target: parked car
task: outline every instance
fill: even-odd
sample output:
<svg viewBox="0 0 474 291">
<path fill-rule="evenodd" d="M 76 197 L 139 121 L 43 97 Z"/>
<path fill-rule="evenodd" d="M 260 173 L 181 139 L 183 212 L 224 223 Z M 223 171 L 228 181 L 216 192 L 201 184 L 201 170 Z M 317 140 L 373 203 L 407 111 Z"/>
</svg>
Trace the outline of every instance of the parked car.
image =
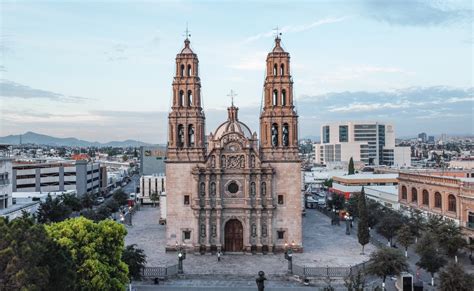
<svg viewBox="0 0 474 291">
<path fill-rule="evenodd" d="M 103 197 L 98 197 L 95 202 L 97 203 L 95 204 L 102 204 L 105 200 L 105 198 Z"/>
</svg>

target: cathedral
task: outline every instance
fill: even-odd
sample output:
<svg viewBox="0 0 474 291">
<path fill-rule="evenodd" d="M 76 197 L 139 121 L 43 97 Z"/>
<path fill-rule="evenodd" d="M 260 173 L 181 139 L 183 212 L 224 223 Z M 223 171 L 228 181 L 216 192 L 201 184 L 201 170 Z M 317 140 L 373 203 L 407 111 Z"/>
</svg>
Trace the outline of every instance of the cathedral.
<svg viewBox="0 0 474 291">
<path fill-rule="evenodd" d="M 230 253 L 262 253 L 283 251 L 286 245 L 292 246 L 295 251 L 302 251 L 302 221 L 301 162 L 298 153 L 298 118 L 293 101 L 293 82 L 290 73 L 290 56 L 281 46 L 281 40 L 277 35 L 274 47 L 266 58 L 266 75 L 264 83 L 264 98 L 260 114 L 260 136 L 239 119 L 237 107 L 232 103 L 228 110 L 228 119 L 206 136 L 205 127 L 205 116 L 202 105 L 198 58 L 191 48 L 188 37 L 184 42 L 184 47 L 176 58 L 176 69 L 172 86 L 173 96 L 171 110 L 169 114 L 168 145 L 166 165 L 167 193 L 166 207 L 167 211 L 166 240 L 166 250 L 173 251 L 179 246 L 191 251 L 205 253 L 220 250 Z"/>
</svg>

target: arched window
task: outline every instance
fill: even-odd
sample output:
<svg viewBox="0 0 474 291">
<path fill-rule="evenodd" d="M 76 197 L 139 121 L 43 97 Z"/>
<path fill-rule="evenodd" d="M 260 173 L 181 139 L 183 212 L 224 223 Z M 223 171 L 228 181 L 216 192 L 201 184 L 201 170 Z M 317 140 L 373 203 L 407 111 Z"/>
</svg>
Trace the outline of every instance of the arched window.
<svg viewBox="0 0 474 291">
<path fill-rule="evenodd" d="M 416 188 L 412 188 L 411 195 L 412 193 L 411 202 L 417 202 L 417 192 Z"/>
<path fill-rule="evenodd" d="M 182 89 L 179 93 L 179 102 L 178 100 L 179 104 L 178 104 L 180 107 L 184 106 L 184 92 Z"/>
<path fill-rule="evenodd" d="M 278 126 L 275 122 L 272 126 L 271 131 L 271 138 L 272 146 L 276 147 L 277 145 L 278 147 Z"/>
<path fill-rule="evenodd" d="M 280 75 L 283 76 L 284 74 L 284 64 L 281 64 L 280 69 Z"/>
<path fill-rule="evenodd" d="M 185 67 L 183 63 L 180 67 L 180 76 L 183 77 L 184 75 L 184 71 Z"/>
<path fill-rule="evenodd" d="M 273 94 L 272 105 L 275 106 L 277 105 L 278 97 L 278 91 L 275 89 L 273 92 Z"/>
<path fill-rule="evenodd" d="M 281 93 L 281 104 L 282 106 L 286 106 L 286 90 L 283 89 Z"/>
<path fill-rule="evenodd" d="M 277 64 L 274 64 L 273 73 L 274 76 L 277 76 L 277 73 L 278 69 Z"/>
<path fill-rule="evenodd" d="M 194 128 L 192 124 L 191 123 L 188 127 L 188 138 L 189 146 L 192 147 L 193 147 L 195 143 L 195 139 Z"/>
<path fill-rule="evenodd" d="M 188 64 L 187 69 L 187 76 L 191 76 L 192 74 L 192 69 L 191 65 Z"/>
<path fill-rule="evenodd" d="M 406 186 L 402 186 L 402 195 L 401 199 L 406 200 L 407 200 L 407 190 Z"/>
<path fill-rule="evenodd" d="M 184 128 L 182 124 L 181 124 L 179 125 L 178 126 L 178 140 L 177 138 L 178 143 L 178 147 L 180 147 L 180 148 L 184 146 Z"/>
<path fill-rule="evenodd" d="M 456 199 L 454 195 L 452 194 L 451 193 L 448 197 L 448 211 L 455 212 L 456 212 Z"/>
<path fill-rule="evenodd" d="M 266 195 L 266 184 L 267 183 L 263 182 L 261 184 L 261 195 L 264 196 Z"/>
<path fill-rule="evenodd" d="M 429 192 L 427 190 L 423 190 L 422 195 L 422 199 L 423 205 L 429 205 Z"/>
<path fill-rule="evenodd" d="M 188 99 L 188 106 L 192 106 L 193 104 L 193 100 L 192 91 L 190 90 L 189 89 L 187 93 Z"/>
<path fill-rule="evenodd" d="M 438 192 L 436 192 L 434 196 L 435 201 L 434 202 L 434 207 L 437 208 L 442 208 L 442 195 Z"/>
<path fill-rule="evenodd" d="M 285 147 L 289 145 L 289 126 L 286 122 L 283 126 L 282 132 L 282 136 L 283 140 L 282 142 Z"/>
</svg>

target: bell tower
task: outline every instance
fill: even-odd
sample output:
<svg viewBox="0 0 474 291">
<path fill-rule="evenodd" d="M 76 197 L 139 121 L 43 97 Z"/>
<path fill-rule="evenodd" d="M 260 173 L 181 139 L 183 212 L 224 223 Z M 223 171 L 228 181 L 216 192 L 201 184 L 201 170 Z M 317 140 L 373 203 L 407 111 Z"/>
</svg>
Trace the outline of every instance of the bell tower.
<svg viewBox="0 0 474 291">
<path fill-rule="evenodd" d="M 269 161 L 298 161 L 298 116 L 295 110 L 293 95 L 293 82 L 290 73 L 290 54 L 282 49 L 280 37 L 277 35 L 275 39 L 275 45 L 272 51 L 267 55 L 266 64 L 266 76 L 264 86 L 264 94 L 263 107 L 260 116 L 260 127 L 261 153 L 264 160 Z"/>
<path fill-rule="evenodd" d="M 184 42 L 184 47 L 176 57 L 176 69 L 174 79 L 172 84 L 173 92 L 171 111 L 169 115 L 167 162 L 179 161 L 180 162 L 199 162 L 204 160 L 205 150 L 204 136 L 205 130 L 205 118 L 203 110 L 201 106 L 201 97 L 200 92 L 201 84 L 198 72 L 198 60 L 197 56 L 190 47 L 190 41 L 187 36 Z"/>
</svg>

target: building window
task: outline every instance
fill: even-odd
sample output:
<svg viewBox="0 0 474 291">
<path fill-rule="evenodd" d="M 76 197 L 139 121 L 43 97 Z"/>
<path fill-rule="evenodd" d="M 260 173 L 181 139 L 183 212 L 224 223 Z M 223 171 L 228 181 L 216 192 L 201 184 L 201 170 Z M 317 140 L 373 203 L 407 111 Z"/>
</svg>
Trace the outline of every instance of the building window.
<svg viewBox="0 0 474 291">
<path fill-rule="evenodd" d="M 191 65 L 188 65 L 187 68 L 187 76 L 191 76 L 192 74 L 192 72 Z"/>
<path fill-rule="evenodd" d="M 281 93 L 281 104 L 282 106 L 286 106 L 286 90 L 283 89 Z"/>
<path fill-rule="evenodd" d="M 266 184 L 267 183 L 263 182 L 261 184 L 261 195 L 264 196 L 266 195 Z"/>
<path fill-rule="evenodd" d="M 468 218 L 467 227 L 469 228 L 474 229 L 474 212 L 468 212 Z"/>
<path fill-rule="evenodd" d="M 189 205 L 190 203 L 190 196 L 188 195 L 184 195 L 184 205 Z"/>
<path fill-rule="evenodd" d="M 436 192 L 435 195 L 434 207 L 437 208 L 442 208 L 442 197 L 440 193 L 438 192 Z"/>
<path fill-rule="evenodd" d="M 279 240 L 283 240 L 284 239 L 285 231 L 280 230 L 278 231 L 277 232 L 277 236 Z"/>
<path fill-rule="evenodd" d="M 283 203 L 284 205 L 284 196 L 282 195 L 278 195 L 278 204 L 282 205 Z"/>
<path fill-rule="evenodd" d="M 183 231 L 183 236 L 184 240 L 188 240 L 191 239 L 191 231 Z"/>
<path fill-rule="evenodd" d="M 232 182 L 228 185 L 227 189 L 230 193 L 234 194 L 238 192 L 239 191 L 239 187 L 236 182 Z"/>
<path fill-rule="evenodd" d="M 289 126 L 286 122 L 283 126 L 282 133 L 283 140 L 282 143 L 283 141 L 283 146 L 289 146 Z"/>
<path fill-rule="evenodd" d="M 184 106 L 184 91 L 181 90 L 179 93 L 179 101 L 178 99 L 179 104 L 177 104 L 181 107 Z"/>
<path fill-rule="evenodd" d="M 416 188 L 412 188 L 412 193 L 411 202 L 417 202 L 417 192 Z"/>
<path fill-rule="evenodd" d="M 180 148 L 184 146 L 184 128 L 182 124 L 178 125 L 178 144 L 177 144 Z"/>
<path fill-rule="evenodd" d="M 422 200 L 424 205 L 429 205 L 429 192 L 427 190 L 423 190 L 422 195 Z"/>
<path fill-rule="evenodd" d="M 406 186 L 402 186 L 402 198 L 403 200 L 407 200 L 407 190 Z"/>
<path fill-rule="evenodd" d="M 275 89 L 273 92 L 273 94 L 272 105 L 275 106 L 277 105 L 278 95 L 278 91 Z"/>
<path fill-rule="evenodd" d="M 192 124 L 188 126 L 188 138 L 189 146 L 192 147 L 195 145 L 195 139 L 194 128 Z"/>
<path fill-rule="evenodd" d="M 280 75 L 282 75 L 283 77 L 284 73 L 284 64 L 281 64 L 280 69 Z"/>
<path fill-rule="evenodd" d="M 323 126 L 323 143 L 329 143 L 330 139 L 330 127 L 328 126 Z"/>
<path fill-rule="evenodd" d="M 456 199 L 454 195 L 452 194 L 451 193 L 448 197 L 448 211 L 455 212 L 456 212 Z"/>
<path fill-rule="evenodd" d="M 187 94 L 188 98 L 188 106 L 192 106 L 193 104 L 193 97 L 191 89 L 190 91 L 189 89 Z"/>
<path fill-rule="evenodd" d="M 272 126 L 271 131 L 271 138 L 272 146 L 274 147 L 278 146 L 278 126 L 275 122 Z"/>
<path fill-rule="evenodd" d="M 273 71 L 273 75 L 276 76 L 277 76 L 277 70 L 278 72 L 277 64 L 274 64 Z"/>
<path fill-rule="evenodd" d="M 348 142 L 348 126 L 346 125 L 340 125 L 339 128 L 339 142 Z"/>
<path fill-rule="evenodd" d="M 184 75 L 184 71 L 185 67 L 183 63 L 180 67 L 180 76 L 183 77 Z"/>
</svg>

